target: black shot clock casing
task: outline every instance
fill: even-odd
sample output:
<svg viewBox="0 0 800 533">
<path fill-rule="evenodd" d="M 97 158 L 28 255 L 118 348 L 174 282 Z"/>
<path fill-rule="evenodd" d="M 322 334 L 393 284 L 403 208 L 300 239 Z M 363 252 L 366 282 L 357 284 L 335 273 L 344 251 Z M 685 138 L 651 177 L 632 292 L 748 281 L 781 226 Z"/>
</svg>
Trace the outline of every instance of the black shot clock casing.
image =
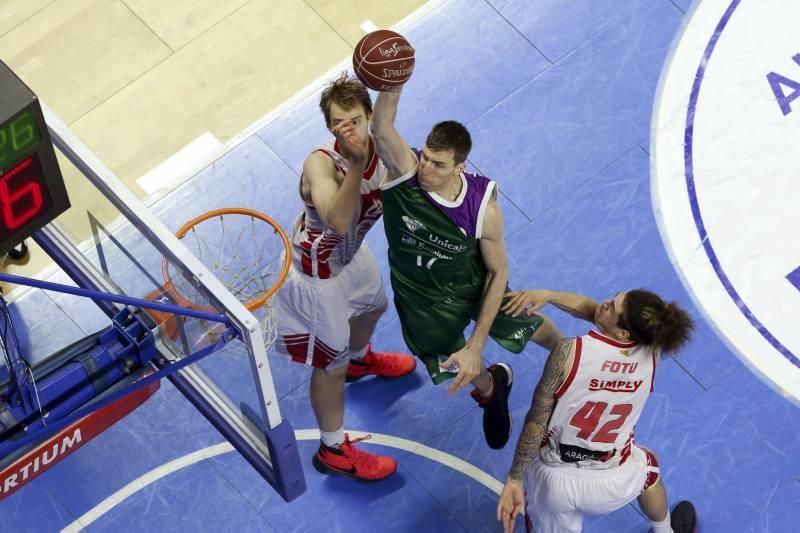
<svg viewBox="0 0 800 533">
<path fill-rule="evenodd" d="M 0 253 L 4 253 L 64 212 L 70 206 L 64 182 L 38 98 L 4 63 L 0 62 Z"/>
</svg>

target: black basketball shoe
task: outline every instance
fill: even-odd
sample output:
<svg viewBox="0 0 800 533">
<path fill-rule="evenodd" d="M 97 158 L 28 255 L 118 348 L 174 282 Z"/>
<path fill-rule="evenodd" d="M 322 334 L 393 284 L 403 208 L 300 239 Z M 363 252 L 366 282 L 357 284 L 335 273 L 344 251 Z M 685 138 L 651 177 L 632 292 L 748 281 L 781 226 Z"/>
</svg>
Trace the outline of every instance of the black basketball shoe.
<svg viewBox="0 0 800 533">
<path fill-rule="evenodd" d="M 697 513 L 692 503 L 687 500 L 684 500 L 675 505 L 671 511 L 670 516 L 671 527 L 674 533 L 696 533 L 697 523 Z"/>
<path fill-rule="evenodd" d="M 513 372 L 509 365 L 502 363 L 498 363 L 487 368 L 493 377 L 494 389 L 491 397 L 484 398 L 476 388 L 471 394 L 483 411 L 483 427 L 486 441 L 491 449 L 501 449 L 508 443 L 512 430 L 512 418 L 509 411 L 508 400 L 513 381 Z"/>
</svg>

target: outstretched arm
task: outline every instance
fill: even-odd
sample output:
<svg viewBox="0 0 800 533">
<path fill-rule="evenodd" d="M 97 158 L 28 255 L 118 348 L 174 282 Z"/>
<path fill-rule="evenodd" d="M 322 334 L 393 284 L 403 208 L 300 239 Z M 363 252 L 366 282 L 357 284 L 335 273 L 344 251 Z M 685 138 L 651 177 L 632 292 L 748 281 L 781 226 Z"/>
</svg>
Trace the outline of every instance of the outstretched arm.
<svg viewBox="0 0 800 533">
<path fill-rule="evenodd" d="M 490 329 L 499 310 L 508 281 L 508 266 L 503 236 L 503 217 L 494 197 L 487 203 L 479 244 L 483 260 L 487 270 L 483 298 L 474 330 L 464 348 L 453 354 L 441 365 L 446 367 L 452 364 L 457 364 L 460 371 L 449 388 L 449 392 L 454 393 L 460 388 L 471 382 L 481 371 L 482 354 Z"/>
<path fill-rule="evenodd" d="M 404 176 L 416 168 L 417 161 L 405 140 L 401 137 L 394 124 L 402 87 L 394 91 L 387 91 L 379 93 L 375 103 L 372 119 L 371 132 L 376 145 L 376 151 L 386 167 L 388 172 L 388 181 Z"/>
<path fill-rule="evenodd" d="M 555 393 L 563 383 L 574 360 L 574 339 L 566 338 L 560 340 L 548 357 L 542 376 L 534 392 L 531 407 L 526 415 L 523 429 L 517 444 L 511 468 L 497 508 L 498 521 L 502 521 L 506 532 L 512 532 L 517 514 L 521 512 L 524 505 L 523 475 L 538 453 L 556 403 Z"/>
<path fill-rule="evenodd" d="M 505 313 L 516 317 L 523 313 L 531 315 L 548 303 L 573 316 L 593 323 L 597 304 L 594 300 L 585 296 L 573 293 L 552 291 L 541 289 L 530 289 L 532 290 L 511 291 L 506 294 L 507 298 L 500 309 Z"/>
</svg>

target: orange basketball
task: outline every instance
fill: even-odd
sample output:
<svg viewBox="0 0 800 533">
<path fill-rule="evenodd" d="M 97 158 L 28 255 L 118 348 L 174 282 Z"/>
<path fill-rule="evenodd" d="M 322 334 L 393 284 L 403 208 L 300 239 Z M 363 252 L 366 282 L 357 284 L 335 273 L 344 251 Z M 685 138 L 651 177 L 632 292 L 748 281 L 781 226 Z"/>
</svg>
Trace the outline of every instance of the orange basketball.
<svg viewBox="0 0 800 533">
<path fill-rule="evenodd" d="M 353 66 L 356 74 L 360 81 L 369 88 L 378 91 L 383 91 L 402 86 L 410 77 L 413 71 L 415 62 L 413 48 L 404 37 L 390 30 L 377 30 L 364 36 L 356 46 L 353 55 Z"/>
</svg>

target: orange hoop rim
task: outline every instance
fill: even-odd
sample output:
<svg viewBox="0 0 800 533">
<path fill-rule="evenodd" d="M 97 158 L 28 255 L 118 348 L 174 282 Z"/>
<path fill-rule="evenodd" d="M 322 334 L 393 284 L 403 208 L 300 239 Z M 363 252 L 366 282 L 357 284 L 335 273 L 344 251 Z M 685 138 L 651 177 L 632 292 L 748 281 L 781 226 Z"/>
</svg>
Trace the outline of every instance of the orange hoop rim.
<svg viewBox="0 0 800 533">
<path fill-rule="evenodd" d="M 202 214 L 187 222 L 175 234 L 180 240 L 188 233 L 190 229 L 209 219 L 226 215 L 243 215 L 258 219 L 270 225 L 280 237 L 283 243 L 285 261 L 277 281 L 262 295 L 255 299 L 242 304 L 251 312 L 263 306 L 284 282 L 288 274 L 291 263 L 291 249 L 288 237 L 285 232 L 276 221 L 267 215 L 251 209 L 233 207 L 215 209 Z M 169 263 L 167 257 L 162 257 L 162 271 L 165 282 L 164 289 L 182 306 L 210 312 L 219 312 L 215 308 L 198 304 L 193 302 L 182 295 L 173 284 L 169 272 Z"/>
</svg>

